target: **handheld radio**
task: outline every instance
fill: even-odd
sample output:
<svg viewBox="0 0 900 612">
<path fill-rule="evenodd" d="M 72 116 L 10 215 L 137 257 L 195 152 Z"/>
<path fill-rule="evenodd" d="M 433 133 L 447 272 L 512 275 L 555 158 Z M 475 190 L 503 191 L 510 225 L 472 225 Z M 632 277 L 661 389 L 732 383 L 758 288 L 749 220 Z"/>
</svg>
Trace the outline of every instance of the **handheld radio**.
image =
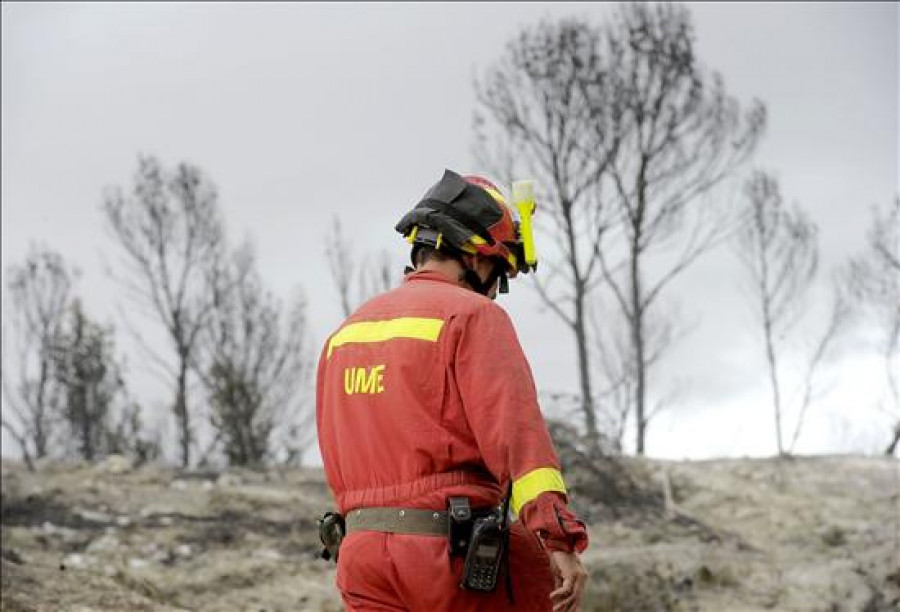
<svg viewBox="0 0 900 612">
<path fill-rule="evenodd" d="M 504 528 L 496 512 L 487 516 L 478 518 L 474 522 L 463 571 L 461 585 L 465 589 L 487 592 L 493 592 L 496 587 L 500 572 L 501 563 L 506 545 Z"/>
</svg>

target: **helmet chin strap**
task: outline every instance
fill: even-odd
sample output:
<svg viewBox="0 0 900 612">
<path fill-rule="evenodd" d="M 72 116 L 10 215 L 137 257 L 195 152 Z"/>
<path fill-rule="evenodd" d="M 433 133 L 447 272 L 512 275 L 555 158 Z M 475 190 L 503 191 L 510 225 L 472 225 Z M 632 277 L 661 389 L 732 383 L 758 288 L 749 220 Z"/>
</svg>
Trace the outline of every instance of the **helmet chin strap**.
<svg viewBox="0 0 900 612">
<path fill-rule="evenodd" d="M 501 264 L 495 264 L 487 279 L 483 281 L 469 262 L 461 258 L 461 262 L 464 266 L 464 270 L 459 276 L 459 280 L 467 283 L 476 292 L 482 295 L 487 296 L 499 278 L 500 280 L 499 293 L 508 293 L 508 280 Z"/>
<path fill-rule="evenodd" d="M 491 286 L 487 283 L 482 281 L 476 272 L 472 269 L 467 269 L 459 274 L 459 278 L 460 282 L 465 282 L 477 293 L 487 296 Z"/>
</svg>

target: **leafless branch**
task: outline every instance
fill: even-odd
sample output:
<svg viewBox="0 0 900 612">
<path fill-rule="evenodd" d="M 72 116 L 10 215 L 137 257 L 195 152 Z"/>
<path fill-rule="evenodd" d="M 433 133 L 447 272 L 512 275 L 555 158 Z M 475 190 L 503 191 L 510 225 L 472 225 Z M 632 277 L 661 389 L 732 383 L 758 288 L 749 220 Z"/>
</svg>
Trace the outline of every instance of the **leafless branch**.
<svg viewBox="0 0 900 612">
<path fill-rule="evenodd" d="M 126 272 L 117 277 L 134 303 L 140 307 L 152 309 L 167 335 L 175 356 L 174 372 L 170 371 L 175 389 L 172 408 L 178 422 L 182 465 L 189 465 L 193 437 L 188 399 L 189 377 L 198 335 L 210 308 L 208 286 L 209 270 L 221 256 L 224 242 L 224 230 L 218 209 L 216 189 L 200 170 L 188 164 L 180 164 L 173 170 L 166 170 L 156 158 L 141 156 L 131 195 L 126 197 L 120 188 L 107 191 L 103 207 L 109 229 L 126 256 Z M 158 366 L 162 360 L 154 359 Z"/>
<path fill-rule="evenodd" d="M 74 278 L 77 273 L 66 265 L 61 255 L 48 249 L 32 245 L 23 263 L 10 267 L 8 285 L 11 307 L 11 334 L 18 347 L 15 355 L 18 360 L 17 377 L 14 383 L 6 366 L 2 370 L 3 390 L 11 409 L 19 421 L 18 435 L 27 437 L 35 458 L 42 458 L 48 454 L 56 418 L 55 410 L 58 393 L 53 376 L 52 350 L 60 333 L 63 317 L 70 300 Z"/>
<path fill-rule="evenodd" d="M 881 350 L 884 362 L 892 422 L 891 437 L 884 453 L 891 455 L 895 453 L 900 442 L 900 388 L 898 384 L 900 353 L 900 264 L 900 194 L 883 210 L 873 209 L 866 253 L 852 261 L 849 268 L 850 288 L 853 295 L 861 301 L 882 335 Z"/>
<path fill-rule="evenodd" d="M 784 205 L 777 180 L 765 172 L 755 171 L 745 185 L 745 194 L 750 221 L 738 234 L 735 246 L 738 256 L 757 287 L 755 295 L 768 368 L 768 373 L 773 399 L 778 455 L 784 455 L 782 431 L 784 411 L 782 385 L 778 365 L 780 354 L 778 339 L 783 330 L 790 330 L 796 322 L 791 311 L 799 311 L 798 305 L 816 277 L 818 259 L 817 228 L 798 207 L 792 212 Z M 824 345 L 820 344 L 823 356 L 831 338 L 826 334 Z M 820 355 L 809 374 L 810 378 L 822 355 Z"/>
<path fill-rule="evenodd" d="M 805 423 L 806 413 L 813 399 L 815 379 L 822 363 L 840 332 L 845 325 L 850 314 L 850 305 L 840 286 L 836 285 L 833 303 L 827 325 L 817 342 L 814 350 L 807 366 L 803 389 L 803 396 L 793 435 L 788 450 L 792 455 Z"/>
<path fill-rule="evenodd" d="M 289 310 L 285 310 L 278 299 L 266 290 L 256 269 L 255 256 L 251 247 L 245 244 L 217 269 L 213 277 L 212 291 L 214 305 L 201 336 L 203 380 L 211 407 L 211 423 L 216 432 L 215 445 L 220 442 L 229 463 L 243 465 L 258 464 L 273 456 L 274 432 L 285 423 L 296 424 L 298 415 L 307 404 L 304 400 L 305 385 L 310 377 L 312 364 L 307 355 L 306 301 L 299 295 Z"/>
</svg>

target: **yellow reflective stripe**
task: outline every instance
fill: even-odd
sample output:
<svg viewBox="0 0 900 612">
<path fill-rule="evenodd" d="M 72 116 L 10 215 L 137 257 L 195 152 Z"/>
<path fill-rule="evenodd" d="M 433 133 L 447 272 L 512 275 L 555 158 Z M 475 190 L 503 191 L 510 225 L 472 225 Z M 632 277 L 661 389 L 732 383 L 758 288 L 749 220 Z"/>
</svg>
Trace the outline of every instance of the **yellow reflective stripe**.
<svg viewBox="0 0 900 612">
<path fill-rule="evenodd" d="M 555 491 L 566 494 L 567 492 L 562 475 L 559 470 L 552 468 L 538 468 L 524 475 L 513 482 L 512 503 L 514 511 L 518 514 L 523 506 L 537 497 L 542 493 L 549 491 Z"/>
<path fill-rule="evenodd" d="M 381 342 L 399 338 L 415 339 L 436 342 L 444 323 L 442 319 L 414 317 L 403 317 L 395 319 L 379 321 L 371 321 L 351 323 L 340 330 L 329 340 L 327 357 L 330 357 L 334 349 L 343 345 L 353 343 L 368 343 Z"/>
<path fill-rule="evenodd" d="M 486 191 L 497 201 L 503 205 L 508 205 L 505 197 L 498 191 L 494 189 L 488 187 L 484 185 L 478 185 Z"/>
</svg>

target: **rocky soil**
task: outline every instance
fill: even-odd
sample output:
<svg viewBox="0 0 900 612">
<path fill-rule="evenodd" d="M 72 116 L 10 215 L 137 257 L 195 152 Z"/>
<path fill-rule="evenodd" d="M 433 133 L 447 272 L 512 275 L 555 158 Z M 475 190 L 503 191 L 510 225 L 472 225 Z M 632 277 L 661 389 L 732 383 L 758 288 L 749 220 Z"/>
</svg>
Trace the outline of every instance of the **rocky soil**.
<svg viewBox="0 0 900 612">
<path fill-rule="evenodd" d="M 333 582 L 333 565 L 316 558 L 315 519 L 331 504 L 321 470 L 271 468 L 265 471 L 186 472 L 160 467 L 133 468 L 126 460 L 115 456 L 96 466 L 44 464 L 33 474 L 17 463 L 2 464 L 2 611 L 87 610 L 226 610 L 231 611 L 342 610 Z M 784 460 L 722 460 L 698 462 L 628 461 L 665 501 L 664 512 L 610 515 L 585 509 L 595 520 L 590 526 L 593 544 L 584 557 L 592 578 L 584 610 L 700 610 L 718 612 L 753 610 L 865 611 L 900 610 L 900 461 L 870 457 L 819 457 Z"/>
<path fill-rule="evenodd" d="M 594 546 L 586 553 L 586 563 L 592 568 L 591 610 L 672 610 L 737 611 L 762 610 L 809 611 L 863 611 L 900 610 L 900 462 L 886 458 L 862 457 L 820 457 L 782 460 L 724 460 L 693 462 L 651 462 L 643 465 L 660 484 L 666 498 L 666 513 L 660 518 L 630 520 L 626 518 L 592 526 Z"/>
</svg>

